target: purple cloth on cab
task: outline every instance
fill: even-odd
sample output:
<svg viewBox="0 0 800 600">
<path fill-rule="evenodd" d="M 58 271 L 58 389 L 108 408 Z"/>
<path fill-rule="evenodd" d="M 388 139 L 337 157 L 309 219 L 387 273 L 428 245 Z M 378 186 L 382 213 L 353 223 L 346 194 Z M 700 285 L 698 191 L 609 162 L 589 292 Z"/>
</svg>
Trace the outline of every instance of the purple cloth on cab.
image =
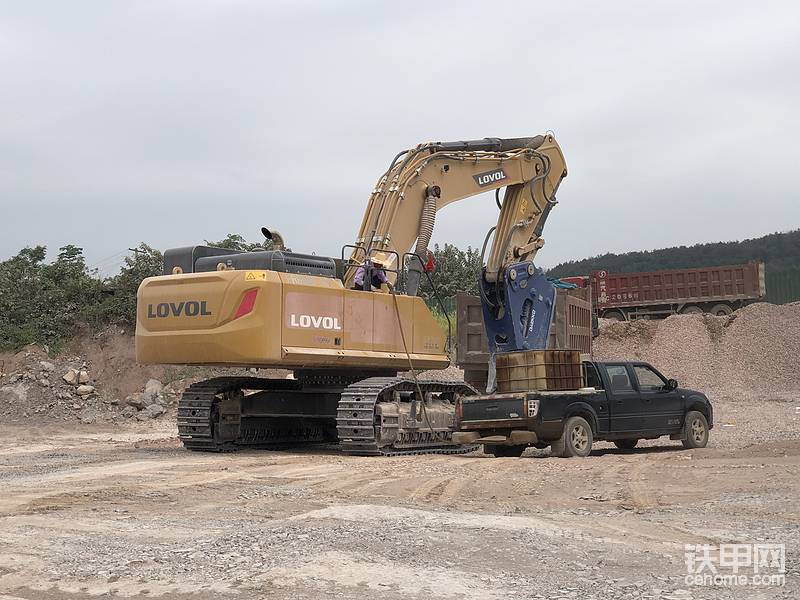
<svg viewBox="0 0 800 600">
<path fill-rule="evenodd" d="M 382 283 L 388 283 L 389 281 L 384 269 L 376 268 L 372 270 L 373 276 L 373 285 L 375 285 L 375 278 Z M 357 270 L 354 278 L 354 282 L 358 287 L 363 287 L 364 278 L 365 272 L 365 268 L 361 265 Z"/>
</svg>

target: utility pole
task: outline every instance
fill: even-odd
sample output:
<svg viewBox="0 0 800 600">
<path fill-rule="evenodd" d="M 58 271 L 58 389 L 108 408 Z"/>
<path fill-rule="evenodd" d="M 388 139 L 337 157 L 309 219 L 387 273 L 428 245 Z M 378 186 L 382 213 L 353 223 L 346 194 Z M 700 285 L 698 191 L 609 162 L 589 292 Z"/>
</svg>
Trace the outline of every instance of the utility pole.
<svg viewBox="0 0 800 600">
<path fill-rule="evenodd" d="M 141 249 L 137 248 L 129 248 L 127 249 L 135 254 L 135 262 L 138 262 L 139 257 L 139 253 L 143 252 Z"/>
</svg>

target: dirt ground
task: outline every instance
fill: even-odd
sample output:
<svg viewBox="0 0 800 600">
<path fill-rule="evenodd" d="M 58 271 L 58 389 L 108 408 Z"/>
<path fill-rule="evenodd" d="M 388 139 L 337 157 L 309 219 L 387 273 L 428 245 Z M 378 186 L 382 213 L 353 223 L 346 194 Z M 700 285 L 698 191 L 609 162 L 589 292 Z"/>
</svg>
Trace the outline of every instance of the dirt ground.
<svg viewBox="0 0 800 600">
<path fill-rule="evenodd" d="M 760 427 L 739 429 L 735 404 L 720 403 L 709 449 L 688 451 L 664 438 L 628 454 L 602 443 L 588 459 L 551 459 L 546 451 L 529 450 L 523 458 L 490 458 L 481 454 L 384 458 L 343 456 L 334 451 L 273 452 L 251 451 L 221 455 L 183 451 L 170 422 L 122 427 L 99 425 L 0 426 L 0 600 L 104 598 L 343 598 L 347 599 L 652 598 L 800 598 L 798 549 L 800 542 L 800 411 L 793 402 L 762 402 Z M 685 544 L 776 543 L 786 544 L 786 584 L 781 587 L 715 587 L 686 585 Z"/>
</svg>

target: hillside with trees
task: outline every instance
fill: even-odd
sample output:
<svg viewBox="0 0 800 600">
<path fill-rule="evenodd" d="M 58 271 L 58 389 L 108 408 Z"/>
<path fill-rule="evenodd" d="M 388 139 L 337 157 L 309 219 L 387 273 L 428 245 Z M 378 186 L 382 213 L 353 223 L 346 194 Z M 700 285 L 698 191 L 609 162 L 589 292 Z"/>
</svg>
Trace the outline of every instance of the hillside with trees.
<svg viewBox="0 0 800 600">
<path fill-rule="evenodd" d="M 603 269 L 613 272 L 626 272 L 645 271 L 738 264 L 758 260 L 764 261 L 772 272 L 795 269 L 800 263 L 800 229 L 784 233 L 775 233 L 758 238 L 727 242 L 707 243 L 690 246 L 681 246 L 648 251 L 638 251 L 619 254 L 608 253 L 581 260 L 563 262 L 548 270 L 548 274 L 555 277 L 561 277 L 587 274 L 594 270 Z"/>
<path fill-rule="evenodd" d="M 145 277 L 161 274 L 162 254 L 145 244 L 140 244 L 134 257 L 126 257 L 119 273 L 112 277 L 102 278 L 87 267 L 82 248 L 71 245 L 62 247 L 53 261 L 46 262 L 46 247 L 38 246 L 23 249 L 16 255 L 0 263 L 0 350 L 15 350 L 32 343 L 43 345 L 55 352 L 82 327 L 94 329 L 109 325 L 131 327 L 135 324 L 136 292 L 140 283 Z"/>
<path fill-rule="evenodd" d="M 55 351 L 83 327 L 95 330 L 111 324 L 131 328 L 135 325 L 136 293 L 141 279 L 162 273 L 162 254 L 142 242 L 133 256 L 127 257 L 117 275 L 103 278 L 87 267 L 81 248 L 71 245 L 63 246 L 49 263 L 45 246 L 26 247 L 14 256 L 0 263 L 0 350 L 15 350 L 32 343 L 44 345 Z M 768 299 L 780 303 L 800 298 L 800 230 L 736 242 L 713 243 L 620 254 L 607 254 L 578 261 L 565 262 L 549 270 L 548 275 L 556 277 L 584 274 L 599 268 L 620 272 L 734 264 L 760 259 L 766 263 Z M 459 290 L 476 295 L 481 263 L 479 250 L 471 247 L 462 250 L 451 244 L 435 245 L 433 252 L 436 269 L 429 275 L 449 313 L 454 307 L 452 299 Z M 222 240 L 206 243 L 235 250 L 249 251 L 264 248 L 264 242 L 249 242 L 237 234 L 230 234 Z M 441 311 L 427 278 L 423 277 L 420 293 L 436 313 Z"/>
</svg>

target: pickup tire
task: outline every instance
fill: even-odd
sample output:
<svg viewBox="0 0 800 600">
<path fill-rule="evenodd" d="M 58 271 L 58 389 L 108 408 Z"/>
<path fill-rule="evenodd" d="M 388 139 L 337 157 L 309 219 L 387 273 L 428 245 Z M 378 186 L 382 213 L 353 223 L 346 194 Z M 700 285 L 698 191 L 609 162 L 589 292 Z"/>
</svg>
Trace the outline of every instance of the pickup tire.
<svg viewBox="0 0 800 600">
<path fill-rule="evenodd" d="M 686 414 L 683 432 L 682 445 L 687 449 L 702 448 L 706 446 L 709 438 L 709 429 L 706 417 L 700 411 L 691 411 Z"/>
<path fill-rule="evenodd" d="M 517 458 L 521 456 L 526 448 L 525 446 L 516 446 L 494 445 L 484 445 L 484 453 L 493 455 L 496 457 L 515 457 Z"/>
<path fill-rule="evenodd" d="M 592 429 L 588 422 L 583 418 L 578 416 L 573 416 L 566 421 L 562 438 L 552 444 L 551 448 L 551 452 L 556 455 L 563 457 L 585 457 L 589 455 L 592 449 L 593 437 Z"/>
<path fill-rule="evenodd" d="M 635 439 L 626 439 L 614 440 L 613 442 L 616 447 L 620 449 L 627 450 L 631 450 L 635 448 L 639 440 L 634 438 Z"/>
</svg>

